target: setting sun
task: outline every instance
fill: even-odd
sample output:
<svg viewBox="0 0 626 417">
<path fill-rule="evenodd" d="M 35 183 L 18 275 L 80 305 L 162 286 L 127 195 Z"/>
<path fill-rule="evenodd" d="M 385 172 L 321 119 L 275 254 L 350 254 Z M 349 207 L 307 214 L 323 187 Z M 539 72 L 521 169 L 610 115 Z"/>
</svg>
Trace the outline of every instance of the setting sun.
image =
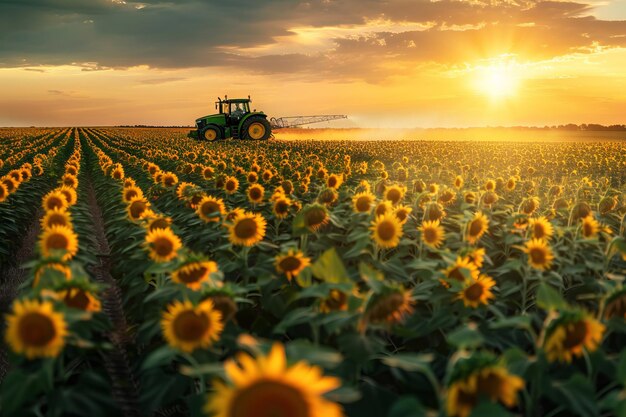
<svg viewBox="0 0 626 417">
<path fill-rule="evenodd" d="M 493 99 L 500 99 L 517 95 L 520 80 L 516 70 L 513 65 L 501 63 L 491 65 L 484 67 L 479 67 L 476 72 L 476 87 L 479 92 Z"/>
</svg>

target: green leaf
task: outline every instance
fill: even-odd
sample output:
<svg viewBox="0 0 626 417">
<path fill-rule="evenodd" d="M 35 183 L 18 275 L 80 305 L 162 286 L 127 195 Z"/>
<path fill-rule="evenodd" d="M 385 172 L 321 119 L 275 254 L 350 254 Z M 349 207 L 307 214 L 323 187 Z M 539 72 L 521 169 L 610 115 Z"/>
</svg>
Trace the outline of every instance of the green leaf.
<svg viewBox="0 0 626 417">
<path fill-rule="evenodd" d="M 626 256 L 626 238 L 620 236 L 616 236 L 616 237 L 612 239 L 607 248 L 607 259 L 611 259 L 614 255 L 618 253 L 622 255 L 622 256 Z"/>
<path fill-rule="evenodd" d="M 172 349 L 167 345 L 163 345 L 150 353 L 143 363 L 141 367 L 142 370 L 146 370 L 168 364 L 173 360 L 177 353 L 176 351 Z"/>
<path fill-rule="evenodd" d="M 334 247 L 332 247 L 324 252 L 315 262 L 312 266 L 312 272 L 314 276 L 321 280 L 331 283 L 341 283 L 350 282 L 349 276 L 343 264 Z"/>
<path fill-rule="evenodd" d="M 626 386 L 626 350 L 622 350 L 618 364 L 616 373 L 617 381 L 624 386 Z"/>
<path fill-rule="evenodd" d="M 276 325 L 273 331 L 275 333 L 284 333 L 292 326 L 308 322 L 316 317 L 316 313 L 312 311 L 310 307 L 301 307 L 303 308 L 298 308 L 291 311 L 285 316 L 281 322 Z"/>
<path fill-rule="evenodd" d="M 401 353 L 390 356 L 381 356 L 380 358 L 385 365 L 392 367 L 402 369 L 409 372 L 422 371 L 425 369 L 429 369 L 429 363 L 433 361 L 434 356 L 431 354 L 421 354 Z"/>
<path fill-rule="evenodd" d="M 468 348 L 473 348 L 481 346 L 484 342 L 484 338 L 480 332 L 476 329 L 465 326 L 450 333 L 447 338 L 447 342 L 459 349 Z"/>
<path fill-rule="evenodd" d="M 575 415 L 582 417 L 597 417 L 599 414 L 598 405 L 595 399 L 595 394 L 593 384 L 584 375 L 577 373 L 565 382 L 556 381 L 552 383 L 553 390 L 552 397 L 555 402 L 564 406 Z"/>
<path fill-rule="evenodd" d="M 567 304 L 559 292 L 558 292 L 547 284 L 542 282 L 537 289 L 536 304 L 541 308 L 545 310 L 559 310 L 567 308 Z"/>
<path fill-rule="evenodd" d="M 286 349 L 287 355 L 290 359 L 290 361 L 296 361 L 303 360 L 311 364 L 320 366 L 326 369 L 331 369 L 336 367 L 342 363 L 343 359 L 342 355 L 332 348 L 323 346 L 317 346 L 308 341 L 303 339 L 299 339 L 286 345 Z"/>
<path fill-rule="evenodd" d="M 377 270 L 363 262 L 359 263 L 359 272 L 361 277 L 375 293 L 380 291 L 384 285 L 384 277 L 383 273 Z"/>
<path fill-rule="evenodd" d="M 423 417 L 427 416 L 426 411 L 420 402 L 414 397 L 405 396 L 398 399 L 393 405 L 388 413 L 387 417 Z"/>
</svg>

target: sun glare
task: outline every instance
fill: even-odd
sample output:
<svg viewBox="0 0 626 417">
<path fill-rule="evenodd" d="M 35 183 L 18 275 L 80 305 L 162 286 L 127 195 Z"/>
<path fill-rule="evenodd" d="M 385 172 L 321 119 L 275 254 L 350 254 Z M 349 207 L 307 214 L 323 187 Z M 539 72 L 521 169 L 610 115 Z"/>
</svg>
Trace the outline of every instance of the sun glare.
<svg viewBox="0 0 626 417">
<path fill-rule="evenodd" d="M 479 92 L 493 99 L 500 99 L 517 95 L 519 84 L 519 76 L 513 65 L 504 63 L 499 63 L 476 68 L 476 87 Z"/>
</svg>

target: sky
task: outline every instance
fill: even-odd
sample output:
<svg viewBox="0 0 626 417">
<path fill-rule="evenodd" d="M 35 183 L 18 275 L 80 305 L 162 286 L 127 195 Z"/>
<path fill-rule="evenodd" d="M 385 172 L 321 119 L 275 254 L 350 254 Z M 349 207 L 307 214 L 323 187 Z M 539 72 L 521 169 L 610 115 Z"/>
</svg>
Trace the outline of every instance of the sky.
<svg viewBox="0 0 626 417">
<path fill-rule="evenodd" d="M 298 115 L 346 114 L 350 119 L 320 126 L 389 128 L 542 125 L 574 123 L 626 124 L 626 0 L 537 1 L 425 0 L 150 0 L 142 1 L 100 0 L 0 0 L 0 126 L 117 125 L 121 124 L 190 125 L 199 116 L 213 113 L 216 97 L 253 97 L 252 107 L 274 117 Z"/>
</svg>

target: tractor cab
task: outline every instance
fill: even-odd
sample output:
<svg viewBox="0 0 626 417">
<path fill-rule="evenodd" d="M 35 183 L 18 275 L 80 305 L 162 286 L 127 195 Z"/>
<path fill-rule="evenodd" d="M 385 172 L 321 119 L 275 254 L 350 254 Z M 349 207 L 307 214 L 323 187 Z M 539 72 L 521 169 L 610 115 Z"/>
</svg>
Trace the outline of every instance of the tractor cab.
<svg viewBox="0 0 626 417">
<path fill-rule="evenodd" d="M 262 140 L 268 139 L 271 135 L 271 127 L 266 115 L 262 112 L 251 111 L 250 106 L 251 100 L 249 96 L 247 99 L 228 99 L 227 95 L 223 101 L 219 96 L 214 108 L 220 112 L 219 113 L 202 117 L 196 120 L 196 130 L 190 132 L 189 136 L 201 140 L 213 141 L 228 138 Z"/>
</svg>

